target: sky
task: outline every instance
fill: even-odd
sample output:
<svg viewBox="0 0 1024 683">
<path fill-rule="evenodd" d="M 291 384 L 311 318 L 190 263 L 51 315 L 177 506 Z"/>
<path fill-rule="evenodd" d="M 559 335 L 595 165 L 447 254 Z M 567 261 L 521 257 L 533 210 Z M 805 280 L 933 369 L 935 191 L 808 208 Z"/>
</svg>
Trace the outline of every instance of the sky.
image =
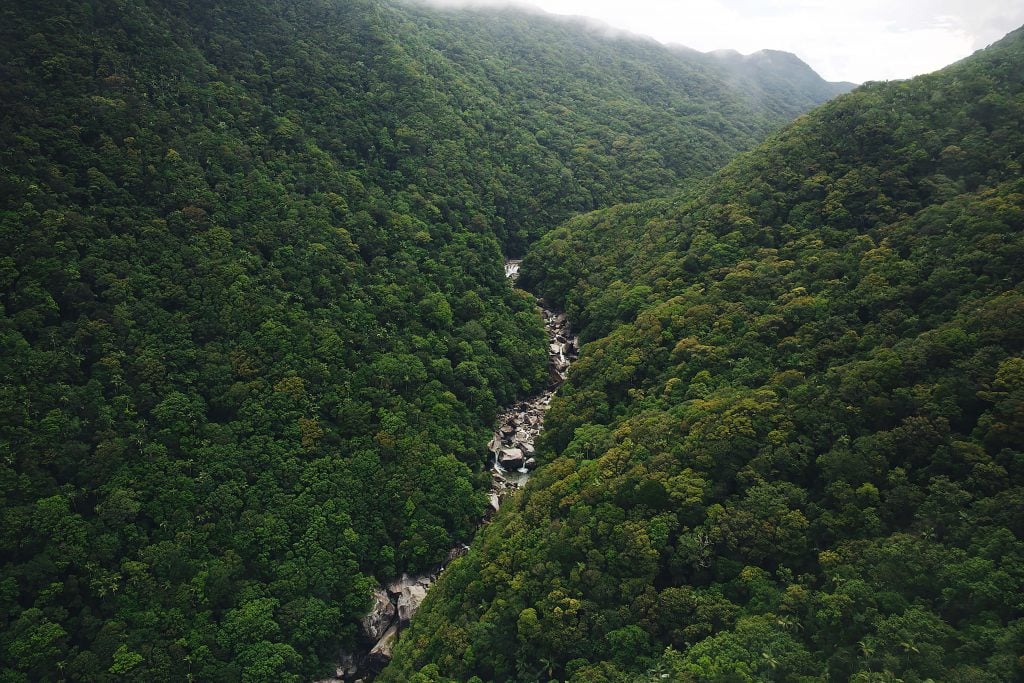
<svg viewBox="0 0 1024 683">
<path fill-rule="evenodd" d="M 680 44 L 702 51 L 731 48 L 747 54 L 764 48 L 794 52 L 827 80 L 858 82 L 907 78 L 941 68 L 983 48 L 1024 23 L 1024 1 L 1018 0 L 525 0 L 529 3 L 551 13 L 593 17 L 620 29 L 652 37 L 664 43 Z M 510 0 L 435 0 L 448 5 L 508 5 Z"/>
</svg>

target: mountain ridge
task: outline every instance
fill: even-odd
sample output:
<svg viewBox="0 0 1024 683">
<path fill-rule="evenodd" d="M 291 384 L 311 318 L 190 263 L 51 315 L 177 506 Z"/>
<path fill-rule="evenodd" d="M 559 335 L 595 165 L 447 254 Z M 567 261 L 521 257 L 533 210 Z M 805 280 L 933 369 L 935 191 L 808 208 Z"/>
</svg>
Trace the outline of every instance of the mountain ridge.
<svg viewBox="0 0 1024 683">
<path fill-rule="evenodd" d="M 1022 184 L 1024 31 L 1018 29 L 986 50 L 932 74 L 892 83 L 870 83 L 811 112 L 676 197 L 622 205 L 577 217 L 544 236 L 523 260 L 520 282 L 566 310 L 585 345 L 550 408 L 536 456 L 542 464 L 521 496 L 509 502 L 439 582 L 382 676 L 382 680 L 558 679 L 571 681 L 704 680 L 1015 680 L 1021 677 L 1024 498 L 1022 404 L 1024 357 L 1024 188 Z"/>
</svg>

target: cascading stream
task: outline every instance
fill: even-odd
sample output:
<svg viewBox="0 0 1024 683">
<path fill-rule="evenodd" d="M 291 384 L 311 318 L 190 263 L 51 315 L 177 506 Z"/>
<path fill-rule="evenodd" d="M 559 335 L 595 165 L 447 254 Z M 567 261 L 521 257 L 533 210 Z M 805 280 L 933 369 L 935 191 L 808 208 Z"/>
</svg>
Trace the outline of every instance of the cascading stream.
<svg viewBox="0 0 1024 683">
<path fill-rule="evenodd" d="M 481 521 L 481 525 L 500 507 L 501 499 L 525 485 L 537 463 L 533 456 L 535 439 L 543 431 L 544 416 L 558 387 L 566 378 L 569 366 L 578 357 L 579 341 L 571 332 L 565 314 L 550 311 L 538 297 L 537 301 L 548 336 L 549 378 L 548 388 L 536 396 L 516 402 L 498 415 L 496 428 L 488 446 L 492 456 L 492 485 L 490 493 L 491 509 Z M 391 658 L 391 652 L 401 630 L 405 627 L 444 566 L 435 572 L 412 576 L 407 574 L 374 592 L 374 605 L 361 622 L 366 648 L 357 654 L 343 653 L 333 678 L 324 679 L 315 683 L 370 682 Z M 514 284 L 519 274 L 520 260 L 510 259 L 505 262 L 505 275 Z M 452 549 L 446 563 L 465 553 L 468 548 L 461 544 Z"/>
<path fill-rule="evenodd" d="M 525 484 L 531 471 L 537 464 L 533 456 L 535 439 L 543 429 L 544 416 L 558 386 L 565 380 L 568 368 L 577 357 L 579 345 L 578 338 L 572 335 L 565 315 L 546 308 L 543 300 L 537 299 L 548 335 L 548 348 L 550 380 L 548 389 L 536 396 L 520 401 L 506 409 L 498 416 L 497 427 L 489 444 L 493 459 L 494 484 L 491 495 L 491 505 L 497 510 L 502 495 Z M 519 276 L 520 260 L 508 260 L 505 264 L 505 275 L 514 283 Z"/>
</svg>

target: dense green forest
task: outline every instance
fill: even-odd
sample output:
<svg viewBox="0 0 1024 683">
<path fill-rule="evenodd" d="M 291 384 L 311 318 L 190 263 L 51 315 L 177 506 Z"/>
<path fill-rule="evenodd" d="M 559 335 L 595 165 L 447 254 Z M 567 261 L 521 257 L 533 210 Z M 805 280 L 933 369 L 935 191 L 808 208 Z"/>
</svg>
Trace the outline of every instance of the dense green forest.
<svg viewBox="0 0 1024 683">
<path fill-rule="evenodd" d="M 799 64 L 802 97 L 751 98 L 744 92 L 752 77 L 773 93 L 788 81 L 779 69 L 756 77 L 642 40 L 601 38 L 580 25 L 521 13 L 444 13 L 368 0 L 228 3 L 101 0 L 89 3 L 19 2 L 0 6 L 0 287 L 0 680 L 298 680 L 327 672 L 342 646 L 351 648 L 372 587 L 400 573 L 432 567 L 456 542 L 469 540 L 485 506 L 487 444 L 496 409 L 547 382 L 544 332 L 532 299 L 504 282 L 501 257 L 579 211 L 655 195 L 708 172 L 834 90 Z"/>
<path fill-rule="evenodd" d="M 479 533 L 471 551 L 445 572 L 407 632 L 382 680 L 757 681 L 1024 681 L 1024 40 L 1022 28 L 983 52 L 934 74 L 902 82 L 869 84 L 810 113 L 696 187 L 674 198 L 624 205 L 576 218 L 546 235 L 524 260 L 520 282 L 565 308 L 587 342 L 548 414 L 537 457 L 544 462 L 525 490 Z"/>
</svg>

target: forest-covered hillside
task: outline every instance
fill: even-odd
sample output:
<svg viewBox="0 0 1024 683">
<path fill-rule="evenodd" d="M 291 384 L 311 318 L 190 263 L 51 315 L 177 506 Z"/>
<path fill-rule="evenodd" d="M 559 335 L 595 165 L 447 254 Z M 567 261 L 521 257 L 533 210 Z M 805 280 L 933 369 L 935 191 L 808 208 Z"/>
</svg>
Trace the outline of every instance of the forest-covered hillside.
<svg viewBox="0 0 1024 683">
<path fill-rule="evenodd" d="M 456 542 L 469 540 L 484 508 L 486 445 L 496 408 L 546 382 L 544 333 L 532 299 L 512 290 L 502 278 L 502 255 L 580 210 L 647 196 L 717 167 L 795 113 L 751 101 L 716 73 L 650 42 L 601 38 L 576 23 L 523 14 L 442 13 L 370 0 L 214 2 L 99 1 L 78 3 L 42 0 L 0 6 L 0 680 L 298 680 L 329 671 L 342 645 L 350 648 L 376 582 L 434 565 Z"/>
<path fill-rule="evenodd" d="M 751 681 L 1012 681 L 1024 679 L 1024 149 L 1024 33 L 1022 28 L 988 49 L 937 73 L 902 82 L 870 84 L 813 111 L 695 188 L 673 199 L 620 206 L 574 219 L 546 235 L 523 262 L 521 282 L 566 309 L 587 342 L 551 407 L 538 456 L 544 463 L 520 497 L 479 534 L 470 553 L 447 569 L 402 641 L 384 680 Z"/>
</svg>

